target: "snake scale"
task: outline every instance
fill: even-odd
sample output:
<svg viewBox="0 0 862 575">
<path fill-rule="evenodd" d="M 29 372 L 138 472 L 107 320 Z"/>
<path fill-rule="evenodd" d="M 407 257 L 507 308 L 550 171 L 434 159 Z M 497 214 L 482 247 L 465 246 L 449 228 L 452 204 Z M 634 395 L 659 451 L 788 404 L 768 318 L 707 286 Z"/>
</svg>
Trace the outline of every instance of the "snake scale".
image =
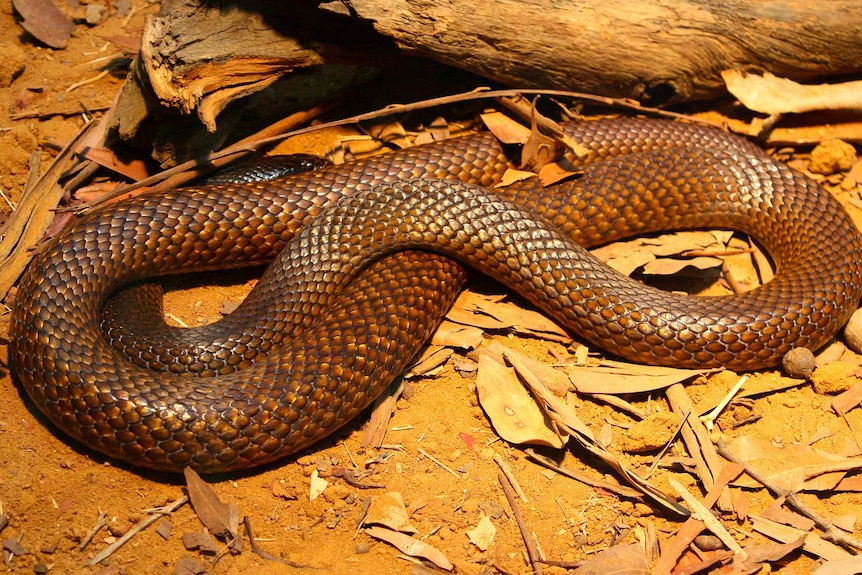
<svg viewBox="0 0 862 575">
<path fill-rule="evenodd" d="M 862 237 L 839 203 L 812 181 L 771 159 L 753 143 L 712 128 L 669 121 L 624 118 L 566 124 L 567 134 L 590 150 L 585 159 L 566 158 L 579 175 L 547 189 L 530 180 L 489 192 L 509 165 L 505 151 L 492 135 L 482 133 L 267 182 L 190 187 L 101 206 L 61 232 L 37 254 L 20 282 L 12 313 L 10 362 L 19 380 L 39 409 L 64 432 L 108 456 L 153 469 L 176 470 L 188 465 L 207 472 L 247 468 L 283 457 L 322 439 L 358 414 L 404 369 L 435 328 L 467 279 L 462 263 L 505 284 L 579 336 L 621 357 L 652 364 L 749 370 L 775 365 L 793 346 L 819 347 L 840 329 L 862 297 Z M 664 229 L 726 227 L 751 234 L 767 249 L 777 266 L 776 278 L 764 286 L 740 295 L 700 299 L 656 290 L 612 271 L 581 248 Z M 226 319 L 207 327 L 179 331 L 152 317 L 159 304 L 142 289 L 127 292 L 125 305 L 108 304 L 110 296 L 129 283 L 167 274 L 272 262 L 246 301 Z"/>
</svg>

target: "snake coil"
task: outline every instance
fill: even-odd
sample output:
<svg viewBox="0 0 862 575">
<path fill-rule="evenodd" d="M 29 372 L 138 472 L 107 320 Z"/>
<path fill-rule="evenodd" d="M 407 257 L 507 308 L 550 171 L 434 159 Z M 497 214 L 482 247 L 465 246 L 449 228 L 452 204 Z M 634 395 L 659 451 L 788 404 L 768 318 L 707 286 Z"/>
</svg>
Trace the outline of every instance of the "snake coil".
<svg viewBox="0 0 862 575">
<path fill-rule="evenodd" d="M 749 370 L 774 365 L 794 346 L 819 347 L 840 329 L 862 297 L 862 236 L 838 202 L 812 181 L 775 162 L 750 143 L 711 128 L 653 120 L 617 119 L 570 124 L 566 132 L 591 150 L 585 159 L 568 158 L 580 176 L 545 190 L 531 180 L 490 193 L 509 163 L 499 144 L 486 133 L 263 183 L 219 184 L 142 197 L 96 209 L 58 235 L 37 255 L 21 280 L 12 315 L 10 361 L 19 380 L 39 409 L 66 433 L 105 455 L 154 469 L 174 470 L 189 465 L 206 472 L 252 467 L 287 455 L 318 441 L 354 417 L 402 371 L 436 327 L 467 278 L 456 261 L 487 274 L 521 294 L 574 333 L 622 357 L 655 364 Z M 778 272 L 771 283 L 741 295 L 712 298 L 683 297 L 646 287 L 607 268 L 582 248 L 637 234 L 705 226 L 737 229 L 755 236 L 773 256 Z M 240 308 L 216 325 L 181 331 L 127 311 L 122 321 L 103 318 L 110 296 L 129 283 L 165 274 L 266 263 L 278 257 Z"/>
</svg>

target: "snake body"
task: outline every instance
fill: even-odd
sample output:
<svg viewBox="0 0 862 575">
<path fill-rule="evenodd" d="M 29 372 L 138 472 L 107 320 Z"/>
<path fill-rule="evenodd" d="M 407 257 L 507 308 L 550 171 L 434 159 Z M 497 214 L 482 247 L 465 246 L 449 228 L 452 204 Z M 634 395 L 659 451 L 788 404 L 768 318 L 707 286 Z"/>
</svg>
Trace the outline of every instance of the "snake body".
<svg viewBox="0 0 862 575">
<path fill-rule="evenodd" d="M 503 149 L 491 135 L 479 134 L 268 182 L 186 188 L 100 207 L 60 233 L 34 259 L 20 282 L 12 313 L 10 361 L 19 380 L 40 410 L 69 435 L 109 456 L 154 469 L 175 470 L 190 465 L 202 471 L 227 471 L 271 462 L 320 440 L 358 414 L 402 371 L 436 327 L 467 278 L 459 262 L 501 281 L 578 335 L 618 355 L 651 364 L 748 370 L 774 365 L 794 346 L 819 347 L 844 324 L 862 296 L 862 236 L 839 203 L 812 181 L 777 163 L 746 141 L 707 127 L 654 120 L 618 119 L 567 124 L 567 133 L 590 150 L 585 159 L 566 158 L 580 176 L 546 189 L 531 180 L 489 192 L 509 164 Z M 711 298 L 687 297 L 655 290 L 610 270 L 582 248 L 641 233 L 708 226 L 737 229 L 755 236 L 773 257 L 778 273 L 769 284 L 741 295 Z M 124 329 L 136 315 L 122 306 L 103 319 L 109 297 L 131 282 L 166 274 L 267 263 L 277 257 L 240 309 L 216 324 L 195 330 L 173 330 L 149 319 Z"/>
</svg>

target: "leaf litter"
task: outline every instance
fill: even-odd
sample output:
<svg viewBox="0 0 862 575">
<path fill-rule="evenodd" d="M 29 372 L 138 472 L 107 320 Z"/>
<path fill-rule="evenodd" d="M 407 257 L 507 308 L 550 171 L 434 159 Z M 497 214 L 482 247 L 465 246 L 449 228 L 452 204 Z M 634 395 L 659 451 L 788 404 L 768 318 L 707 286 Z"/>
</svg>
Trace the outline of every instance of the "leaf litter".
<svg viewBox="0 0 862 575">
<path fill-rule="evenodd" d="M 754 546 L 763 548 L 763 553 L 758 560 L 767 563 L 775 561 L 790 549 L 795 548 L 800 538 L 800 533 L 805 536 L 806 543 L 819 537 L 814 533 L 806 531 L 810 523 L 800 522 L 798 518 L 789 519 L 788 517 L 777 512 L 773 509 L 767 513 L 768 509 L 758 508 L 755 500 L 750 503 L 753 513 L 750 514 L 751 522 L 756 524 L 759 528 L 765 530 L 764 526 L 768 520 L 759 518 L 763 516 L 776 516 L 780 519 L 794 524 L 791 528 L 795 530 L 789 534 L 779 535 L 773 528 L 773 534 L 772 539 L 785 542 L 780 545 L 770 547 L 766 545 Z M 617 393 L 628 396 L 633 393 L 634 397 L 627 398 L 638 404 L 638 408 L 646 412 L 650 411 L 650 402 L 661 402 L 661 389 L 667 387 L 667 384 L 663 384 L 650 390 L 642 389 L 638 391 L 624 391 L 627 389 L 631 390 L 638 388 L 627 387 L 628 384 L 624 384 L 619 387 Z M 841 436 L 853 422 L 844 424 L 842 420 L 838 419 L 838 416 L 846 416 L 849 422 L 855 416 L 858 411 L 854 408 L 858 405 L 858 400 L 854 400 L 852 395 L 848 395 L 843 402 L 835 404 L 836 409 L 829 414 L 838 413 L 831 416 L 844 425 L 844 427 L 826 436 L 820 441 L 827 442 L 831 440 L 835 437 Z M 483 438 L 476 442 L 476 449 L 479 453 L 484 449 L 488 449 L 488 445 L 494 445 L 496 448 L 503 444 L 498 443 L 494 444 L 494 440 L 483 426 L 474 424 L 472 425 L 462 425 L 454 431 L 456 436 L 468 435 Z M 562 373 L 564 381 L 567 377 L 566 372 L 569 366 L 563 366 L 559 358 L 564 357 L 568 352 L 567 343 L 564 339 L 555 340 L 553 335 L 549 341 L 554 343 L 547 349 L 554 350 L 546 359 L 553 359 L 553 364 L 547 364 L 551 370 Z M 704 565 L 711 561 L 716 565 L 728 561 L 727 555 L 723 557 L 715 552 L 708 552 L 714 555 L 707 555 L 702 551 L 698 554 L 688 551 L 689 543 L 684 550 L 680 550 L 674 561 L 678 561 L 680 566 L 685 563 L 691 566 L 691 563 L 687 563 L 694 557 L 698 558 Z M 559 400 L 567 404 L 572 397 L 577 398 L 581 403 L 578 404 L 580 410 L 586 412 L 592 412 L 596 411 L 591 399 L 585 396 L 579 397 L 577 391 L 570 389 L 570 385 L 566 383 L 567 388 L 561 396 L 557 390 L 551 392 L 553 397 L 564 398 Z M 769 402 L 773 401 L 768 398 L 779 391 L 783 392 L 775 396 L 778 397 L 777 402 L 785 401 L 791 404 L 799 399 L 794 394 L 795 386 L 801 385 L 795 382 L 792 387 L 786 387 L 751 396 L 754 397 L 767 398 L 760 401 Z M 506 454 L 506 459 L 515 462 L 513 474 L 516 476 L 528 474 L 529 470 L 522 466 L 523 459 L 519 459 L 521 452 L 517 449 L 506 447 L 502 452 Z M 846 558 L 847 552 L 840 546 L 823 540 L 834 548 L 830 554 L 831 560 L 823 565 L 821 569 L 824 573 L 828 573 L 825 569 L 830 563 L 834 563 L 836 569 L 841 569 L 840 565 L 844 562 L 848 561 Z M 468 541 L 468 533 L 478 525 L 480 521 L 484 521 L 479 515 L 475 515 L 473 521 L 458 523 L 453 523 L 453 530 L 456 534 L 464 536 L 464 541 Z M 848 469 L 850 470 L 837 472 L 824 471 L 815 476 L 816 477 L 827 475 L 831 473 L 842 473 L 843 479 L 838 482 L 838 486 L 843 484 L 850 485 L 847 481 L 855 479 L 855 469 Z M 616 545 L 609 548 L 607 552 L 603 552 L 600 554 L 613 556 L 617 553 L 617 562 L 619 562 L 621 557 L 625 558 L 629 557 L 623 545 Z M 470 342 L 456 347 L 469 350 L 478 348 L 482 345 L 481 340 L 477 341 L 476 330 L 471 330 L 471 337 Z M 394 145 L 400 145 L 404 134 L 396 130 L 389 134 L 384 134 L 384 138 L 386 138 L 388 143 L 394 143 Z M 488 330 L 507 333 L 514 329 L 510 325 L 517 325 L 523 323 L 520 318 L 514 322 L 509 322 L 509 327 L 496 327 L 476 328 L 480 330 Z M 749 489 L 754 489 L 755 485 L 749 487 L 729 487 L 732 493 L 737 494 L 736 499 L 745 499 L 745 493 L 750 493 Z M 652 518 L 648 513 L 637 518 L 638 523 L 642 523 L 646 526 L 652 526 L 658 519 Z M 508 527 L 504 521 L 502 522 L 498 519 L 489 519 L 492 524 L 496 524 L 498 534 L 505 532 Z M 716 476 L 715 484 L 723 486 L 717 490 L 722 491 L 727 489 L 726 484 L 721 482 L 721 468 L 717 471 L 713 471 L 711 475 Z M 542 489 L 539 484 L 535 484 L 527 483 L 526 491 L 534 493 L 534 497 L 541 493 Z M 434 129 L 428 132 L 430 138 L 437 138 L 433 134 L 441 134 L 449 131 L 445 126 L 441 127 L 439 123 Z M 777 444 L 785 443 L 785 445 L 797 442 L 800 438 L 791 433 Z M 647 456 L 642 456 L 635 459 L 630 459 L 627 463 L 633 463 L 639 470 L 645 467 L 642 464 Z M 696 385 L 685 391 L 695 396 L 700 395 L 701 389 L 707 387 L 707 385 Z M 527 523 L 538 524 L 537 516 L 531 517 L 528 512 L 523 520 Z M 277 489 L 272 489 L 269 495 L 275 500 L 283 500 Z M 772 460 L 779 460 L 787 453 L 779 451 L 769 456 Z M 422 532 L 426 535 L 434 531 L 421 523 L 417 523 Z M 607 498 L 604 488 L 598 487 L 594 489 L 594 493 L 601 494 L 602 500 Z M 505 544 L 498 538 L 490 549 L 493 554 L 495 547 Z M 643 553 L 643 546 L 639 545 L 635 545 L 631 547 L 639 554 Z M 542 333 L 543 329 L 531 330 L 530 337 L 538 337 L 536 333 Z M 750 557 L 754 554 L 750 545 L 743 545 Z M 576 513 L 567 514 L 567 521 L 575 521 Z M 591 544 L 586 545 L 586 549 L 590 550 L 596 548 L 597 544 L 594 540 Z M 483 334 L 482 339 L 491 339 L 500 340 L 500 336 L 484 336 Z M 111 473 L 116 471 L 104 469 L 98 469 L 98 473 Z M 592 472 L 592 479 L 604 480 L 604 478 Z M 637 500 L 634 495 L 628 494 L 621 497 L 629 498 L 633 501 Z M 163 521 L 164 514 L 155 514 L 156 520 Z M 663 544 L 662 557 L 668 557 L 671 555 L 665 550 Z M 324 491 L 320 499 L 326 500 L 328 496 L 328 491 Z M 531 372 L 539 371 L 533 365 L 526 371 Z M 758 461 L 748 462 L 751 465 L 759 465 L 764 462 Z M 350 151 L 353 154 L 359 154 L 364 152 L 358 149 Z M 21 539 L 22 544 L 29 548 L 26 538 Z M 795 431 L 794 425 L 798 422 L 795 420 L 788 420 L 792 422 L 790 426 Z M 506 336 L 510 345 L 514 342 L 519 342 Z M 435 452 L 427 443 L 424 447 L 429 448 L 429 452 Z M 589 362 L 596 362 L 595 356 L 589 358 Z M 230 519 L 227 523 L 236 524 L 236 520 Z M 805 419 L 808 415 L 808 413 L 801 415 L 800 419 Z M 590 422 L 587 420 L 586 427 L 587 431 L 589 431 Z M 522 345 L 526 348 L 526 344 L 516 343 L 519 349 Z M 365 461 L 371 461 L 376 458 L 371 457 L 367 457 Z M 325 501 L 320 505 L 324 504 L 331 505 L 331 501 Z M 691 491 L 696 491 L 689 485 L 685 486 Z M 432 370 L 437 370 L 441 364 L 437 364 Z M 839 450 L 833 450 L 832 453 L 844 453 Z M 453 452 L 452 459 L 457 461 L 458 459 Z M 506 321 L 500 322 L 498 320 L 497 325 L 501 324 L 505 325 Z M 470 475 L 463 471 L 459 473 L 465 476 Z M 678 528 L 678 524 L 673 524 L 674 531 Z M 603 541 L 599 540 L 598 546 L 604 545 Z M 581 505 L 578 503 L 572 503 L 566 502 L 566 504 L 577 505 Z M 581 379 L 589 380 L 590 376 L 585 376 Z M 212 533 L 211 527 L 206 527 L 207 531 Z M 682 461 L 684 458 L 678 456 L 677 461 Z M 471 449 L 464 450 L 469 453 L 474 453 Z M 592 572 L 607 572 L 607 568 L 603 571 L 599 570 Z M 702 376 L 699 376 L 694 378 L 696 382 Z M 600 481 L 596 481 L 595 485 L 601 485 Z M 590 504 L 589 503 L 584 506 L 585 511 Z M 810 553 L 804 545 L 803 545 L 806 553 Z M 835 548 L 842 553 L 834 553 Z M 846 569 L 852 568 L 848 562 Z M 342 447 L 339 444 L 333 451 Z M 749 517 L 749 515 L 742 514 L 741 517 Z M 786 392 L 791 395 L 784 398 Z M 832 519 L 837 524 L 837 517 Z M 823 463 L 824 467 L 828 464 L 828 461 Z M 380 465 L 380 463 L 373 463 L 370 465 Z M 248 529 L 250 538 L 254 541 L 250 534 L 250 529 Z M 745 394 L 745 386 L 741 392 Z M 648 396 L 648 399 L 644 400 L 644 395 Z M 588 565 L 584 561 L 582 567 Z M 285 487 L 291 489 L 291 484 Z M 483 315 L 484 311 L 476 315 Z M 713 380 L 709 379 L 709 386 Z M 300 459 L 299 466 L 303 466 Z M 851 528 L 854 522 L 850 521 Z M 464 376 L 455 375 L 456 378 Z M 548 507 L 553 507 L 549 502 Z M 670 455 L 666 458 L 670 461 Z M 712 487 L 708 490 L 712 493 Z M 547 508 L 545 512 L 551 512 Z M 780 525 L 780 522 L 772 522 Z M 196 572 L 190 569 L 188 572 Z M 589 471 L 595 472 L 594 468 Z M 680 464 L 676 463 L 673 465 L 677 466 Z M 32 548 L 37 550 L 38 546 Z M 536 346 L 532 344 L 530 345 L 535 348 Z M 822 469 L 829 469 L 826 466 Z M 633 374 L 628 374 L 629 378 Z M 525 451 L 524 454 L 531 453 Z M 785 544 L 787 547 L 780 546 Z M 548 534 L 544 537 L 550 537 Z M 311 524 L 317 525 L 316 522 Z M 689 414 L 689 418 L 693 417 Z M 742 494 L 741 498 L 738 494 Z M 706 506 L 712 507 L 710 504 Z M 842 523 L 846 523 L 845 519 Z M 586 570 L 582 572 L 590 572 Z M 540 357 L 540 354 L 535 356 Z M 798 407 L 798 404 L 793 407 Z M 848 449 L 847 453 L 851 452 Z M 557 501 L 558 505 L 561 502 Z M 448 343 L 445 345 L 452 345 Z M 834 400 L 829 399 L 830 402 Z M 761 542 L 765 540 L 760 539 Z M 626 493 L 624 490 L 620 490 Z"/>
</svg>

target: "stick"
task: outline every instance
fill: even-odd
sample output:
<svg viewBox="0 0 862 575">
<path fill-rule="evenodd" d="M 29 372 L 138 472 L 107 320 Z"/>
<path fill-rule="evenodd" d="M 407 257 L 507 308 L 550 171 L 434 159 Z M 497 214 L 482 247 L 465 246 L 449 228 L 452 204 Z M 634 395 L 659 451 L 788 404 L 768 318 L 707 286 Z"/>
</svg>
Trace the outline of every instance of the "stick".
<svg viewBox="0 0 862 575">
<path fill-rule="evenodd" d="M 150 517 L 137 523 L 113 543 L 94 556 L 85 566 L 94 566 L 110 556 L 138 533 L 161 518 L 172 513 L 189 501 L 189 497 L 184 495 L 169 505 L 155 510 Z"/>
</svg>

